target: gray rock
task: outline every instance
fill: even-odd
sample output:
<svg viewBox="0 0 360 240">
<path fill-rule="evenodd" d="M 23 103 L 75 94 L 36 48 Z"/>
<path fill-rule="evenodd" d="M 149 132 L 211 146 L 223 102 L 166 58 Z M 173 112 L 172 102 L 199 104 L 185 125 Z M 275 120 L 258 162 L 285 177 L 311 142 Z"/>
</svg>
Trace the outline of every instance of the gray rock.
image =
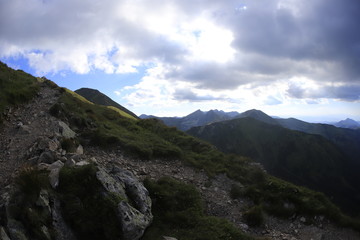
<svg viewBox="0 0 360 240">
<path fill-rule="evenodd" d="M 46 214 L 49 216 L 51 216 L 51 210 L 49 198 L 49 194 L 45 189 L 41 189 L 39 196 L 39 197 L 36 202 L 36 206 L 41 207 L 45 209 L 46 209 Z"/>
<path fill-rule="evenodd" d="M 163 240 L 177 240 L 177 239 L 173 237 L 163 236 Z"/>
<path fill-rule="evenodd" d="M 67 159 L 66 163 L 65 161 L 65 166 L 70 167 L 74 167 L 76 163 L 74 160 L 69 158 L 70 159 Z"/>
<path fill-rule="evenodd" d="M 50 184 L 55 190 L 59 184 L 59 175 L 61 168 L 65 165 L 59 160 L 49 166 L 48 170 L 50 170 L 49 179 Z"/>
<path fill-rule="evenodd" d="M 7 228 L 9 232 L 10 238 L 12 240 L 26 240 L 28 239 L 25 234 L 26 231 L 24 227 L 21 222 L 17 221 L 13 219 L 8 219 Z"/>
<path fill-rule="evenodd" d="M 83 160 L 83 161 L 78 162 L 74 165 L 79 166 L 83 166 L 91 164 L 87 161 Z"/>
<path fill-rule="evenodd" d="M 118 208 L 117 215 L 121 222 L 121 226 L 123 234 L 123 239 L 128 240 L 137 240 L 141 238 L 145 230 L 152 220 L 152 215 L 150 219 L 139 211 L 131 206 L 128 202 L 124 201 L 122 201 L 118 204 Z"/>
<path fill-rule="evenodd" d="M 48 170 L 50 166 L 50 164 L 44 163 L 39 163 L 37 166 L 38 170 Z"/>
<path fill-rule="evenodd" d="M 59 177 L 60 169 L 55 169 L 51 170 L 51 171 L 49 175 L 49 180 L 50 184 L 54 190 L 55 189 L 56 189 L 59 184 Z"/>
<path fill-rule="evenodd" d="M 6 230 L 2 227 L 0 227 L 0 240 L 10 240 L 10 239 L 5 231 Z"/>
<path fill-rule="evenodd" d="M 96 175 L 97 178 L 108 192 L 117 194 L 122 200 L 118 205 L 117 216 L 120 222 L 124 240 L 137 240 L 141 238 L 145 230 L 151 223 L 153 217 L 151 211 L 151 201 L 147 189 L 135 177 L 131 172 L 115 167 L 109 174 L 104 169 L 100 168 Z M 134 203 L 132 206 L 129 202 Z"/>
<path fill-rule="evenodd" d="M 61 208 L 60 201 L 58 198 L 54 197 L 55 198 L 52 198 L 53 205 L 52 206 L 52 225 L 53 225 L 56 237 L 55 239 L 58 240 L 76 240 L 75 236 L 71 228 L 68 226 L 63 218 Z"/>
<path fill-rule="evenodd" d="M 29 126 L 27 125 L 21 125 L 20 127 L 19 125 L 18 132 L 21 134 L 26 135 L 31 133 L 31 130 Z"/>
<path fill-rule="evenodd" d="M 50 171 L 54 169 L 59 169 L 59 168 L 61 169 L 64 165 L 65 164 L 61 161 L 59 160 L 55 162 L 51 164 L 50 163 L 48 170 L 50 170 Z"/>
<path fill-rule="evenodd" d="M 61 121 L 59 121 L 60 131 L 63 137 L 66 138 L 70 139 L 71 138 L 75 138 L 76 134 L 73 130 L 71 130 L 69 126 L 65 123 Z"/>
<path fill-rule="evenodd" d="M 45 152 L 43 152 L 40 156 L 38 160 L 38 163 L 44 163 L 51 164 L 55 162 L 55 157 L 53 152 L 47 151 Z"/>
<path fill-rule="evenodd" d="M 129 171 L 116 167 L 114 167 L 111 172 L 114 176 L 114 177 L 125 184 L 127 196 L 130 197 L 135 204 L 136 208 L 143 214 L 147 214 L 151 213 L 151 200 L 149 196 L 149 194 L 147 190 L 143 185 L 134 175 L 134 174 Z"/>
<path fill-rule="evenodd" d="M 44 225 L 40 228 L 43 238 L 43 239 L 47 240 L 51 240 L 51 236 L 49 231 L 47 227 Z"/>
<path fill-rule="evenodd" d="M 84 153 L 84 149 L 83 149 L 82 145 L 79 145 L 76 150 L 76 154 L 78 155 L 82 155 Z"/>
<path fill-rule="evenodd" d="M 125 184 L 124 184 L 121 182 L 115 181 L 115 179 L 108 174 L 104 169 L 98 167 L 99 171 L 97 171 L 96 176 L 99 181 L 105 189 L 107 191 L 111 193 L 115 193 L 119 195 L 122 198 L 126 200 L 127 200 L 127 198 L 125 190 Z"/>
<path fill-rule="evenodd" d="M 306 218 L 305 217 L 301 217 L 300 220 L 303 224 L 304 223 L 306 222 Z"/>
<path fill-rule="evenodd" d="M 59 148 L 60 144 L 56 139 L 49 141 L 48 146 L 49 150 L 54 152 L 55 151 Z"/>
</svg>

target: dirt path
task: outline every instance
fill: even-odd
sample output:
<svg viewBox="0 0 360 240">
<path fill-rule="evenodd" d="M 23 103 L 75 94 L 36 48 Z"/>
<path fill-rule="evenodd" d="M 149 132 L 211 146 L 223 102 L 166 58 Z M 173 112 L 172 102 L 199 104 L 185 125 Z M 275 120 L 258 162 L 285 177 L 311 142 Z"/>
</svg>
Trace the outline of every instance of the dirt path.
<svg viewBox="0 0 360 240">
<path fill-rule="evenodd" d="M 193 184 L 200 192 L 204 200 L 207 214 L 227 219 L 241 229 L 251 235 L 261 237 L 262 239 L 285 240 L 337 240 L 341 239 L 352 240 L 359 240 L 360 237 L 358 233 L 350 229 L 344 229 L 336 227 L 321 216 L 318 216 L 314 224 L 308 225 L 303 222 L 302 215 L 292 220 L 288 219 L 282 220 L 267 216 L 265 218 L 265 225 L 259 228 L 251 228 L 244 223 L 242 217 L 242 213 L 250 203 L 246 199 L 238 200 L 233 200 L 229 194 L 231 187 L 235 182 L 224 175 L 219 175 L 210 180 L 204 172 L 185 165 L 182 161 L 174 160 L 167 161 L 159 160 L 145 161 L 124 157 L 120 151 L 107 152 L 97 148 L 85 148 L 85 154 L 81 157 L 84 159 L 92 159 L 101 164 L 114 164 L 133 172 L 138 178 L 143 179 L 148 178 L 156 180 L 164 176 L 169 176 L 184 182 Z"/>
<path fill-rule="evenodd" d="M 57 132 L 58 124 L 57 125 L 58 120 L 50 115 L 49 112 L 50 107 L 55 103 L 60 95 L 59 91 L 42 84 L 41 88 L 36 97 L 32 99 L 29 103 L 14 108 L 10 108 L 2 127 L 0 129 L 0 193 L 2 193 L 5 186 L 6 186 L 11 182 L 13 177 L 23 165 L 30 162 L 32 157 L 36 155 L 34 144 L 41 145 L 41 139 L 50 139 L 54 137 L 54 133 Z M 42 148 L 46 148 L 48 146 L 37 146 L 37 150 Z"/>
</svg>

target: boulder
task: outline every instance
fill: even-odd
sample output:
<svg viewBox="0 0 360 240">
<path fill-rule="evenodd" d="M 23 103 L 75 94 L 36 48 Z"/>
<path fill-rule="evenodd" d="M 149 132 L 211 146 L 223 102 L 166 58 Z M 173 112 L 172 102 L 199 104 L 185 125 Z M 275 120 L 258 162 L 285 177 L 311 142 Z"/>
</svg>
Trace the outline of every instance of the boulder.
<svg viewBox="0 0 360 240">
<path fill-rule="evenodd" d="M 40 156 L 38 160 L 38 163 L 44 163 L 51 164 L 55 162 L 55 157 L 53 152 L 47 151 L 45 152 L 43 152 Z"/>
<path fill-rule="evenodd" d="M 65 163 L 65 166 L 70 167 L 71 167 L 75 166 L 76 162 L 72 159 L 68 158 Z"/>
<path fill-rule="evenodd" d="M 12 240 L 28 240 L 28 239 L 25 234 L 26 232 L 26 231 L 22 223 L 13 219 L 8 219 L 7 228 L 9 232 L 10 238 Z"/>
<path fill-rule="evenodd" d="M 114 175 L 114 178 L 121 182 L 123 182 L 125 185 L 126 192 L 128 196 L 134 203 L 136 207 L 140 212 L 144 214 L 148 214 L 151 213 L 151 200 L 149 196 L 149 194 L 147 190 L 144 186 L 134 175 L 134 174 L 127 170 L 122 169 L 118 167 L 113 167 L 111 174 Z"/>
<path fill-rule="evenodd" d="M 48 144 L 48 146 L 49 150 L 53 152 L 57 150 L 58 149 L 60 145 L 59 141 L 56 140 L 58 139 L 52 139 L 54 140 L 50 140 Z"/>
<path fill-rule="evenodd" d="M 78 155 L 82 155 L 84 153 L 84 149 L 83 149 L 82 145 L 79 145 L 76 150 L 76 154 Z"/>
<path fill-rule="evenodd" d="M 40 194 L 39 192 L 39 197 L 36 202 L 35 205 L 44 209 L 46 209 L 46 214 L 49 216 L 51 216 L 51 210 L 49 198 L 49 194 L 45 189 L 41 189 Z"/>
<path fill-rule="evenodd" d="M 90 164 L 88 161 L 83 160 L 83 161 L 78 162 L 74 165 L 79 166 L 84 166 Z"/>
<path fill-rule="evenodd" d="M 117 216 L 121 224 L 123 239 L 128 240 L 137 240 L 141 238 L 145 230 L 151 223 L 153 217 L 151 211 L 151 200 L 148 191 L 142 184 L 131 172 L 115 167 L 108 174 L 104 169 L 100 168 L 96 175 L 98 179 L 106 191 L 117 194 L 122 200 L 118 203 L 117 210 Z"/>
<path fill-rule="evenodd" d="M 69 138 L 67 139 L 74 138 L 75 138 L 76 134 L 73 130 L 71 130 L 69 126 L 65 123 L 61 121 L 59 121 L 60 131 L 60 132 L 64 138 Z"/>
<path fill-rule="evenodd" d="M 18 130 L 19 134 L 21 134 L 26 135 L 31 133 L 31 128 L 27 125 L 20 125 L 18 129 L 20 130 Z"/>
<path fill-rule="evenodd" d="M 59 184 L 59 174 L 61 169 L 64 165 L 64 163 L 59 160 L 49 166 L 48 169 L 50 171 L 49 178 L 50 185 L 55 189 Z"/>
<path fill-rule="evenodd" d="M 178 240 L 176 238 L 167 236 L 163 236 L 163 240 Z"/>
<path fill-rule="evenodd" d="M 10 239 L 5 231 L 3 227 L 0 227 L 0 240 L 10 240 Z"/>
</svg>

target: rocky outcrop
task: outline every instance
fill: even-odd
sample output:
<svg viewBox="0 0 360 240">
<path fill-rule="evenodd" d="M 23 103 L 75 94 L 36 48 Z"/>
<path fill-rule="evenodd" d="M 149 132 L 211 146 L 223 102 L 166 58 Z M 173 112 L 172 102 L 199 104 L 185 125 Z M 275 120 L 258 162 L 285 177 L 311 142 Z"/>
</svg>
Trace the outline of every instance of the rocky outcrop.
<svg viewBox="0 0 360 240">
<path fill-rule="evenodd" d="M 55 239 L 61 240 L 72 239 L 76 240 L 76 235 L 77 229 L 71 229 L 63 216 L 62 204 L 67 204 L 61 194 L 66 194 L 66 189 L 63 189 L 59 192 L 57 188 L 61 182 L 59 182 L 59 173 L 64 164 L 62 161 L 58 160 L 52 164 L 40 163 L 41 168 L 48 171 L 48 180 L 52 188 L 56 190 L 55 192 L 45 188 L 41 188 L 36 194 L 34 191 L 24 193 L 17 185 L 7 188 L 11 191 L 2 195 L 0 202 L 1 211 L 0 218 L 0 240 L 23 240 L 32 239 L 33 234 L 37 237 L 48 240 Z M 141 238 L 146 228 L 151 224 L 153 217 L 151 211 L 151 201 L 148 191 L 138 179 L 129 171 L 116 167 L 111 168 L 110 171 L 100 166 L 94 166 L 96 170 L 95 178 L 101 185 L 99 195 L 106 199 L 110 196 L 115 196 L 117 203 L 114 208 L 119 225 L 118 228 L 121 229 L 121 239 L 126 240 L 137 240 Z M 79 162 L 81 166 L 73 165 L 71 168 L 79 169 L 91 163 L 84 160 Z M 42 174 L 35 171 L 29 173 L 31 177 L 39 178 L 32 174 Z M 55 233 L 55 236 L 50 234 L 50 232 Z M 20 216 L 18 212 L 24 212 Z"/>
<path fill-rule="evenodd" d="M 131 172 L 117 167 L 113 167 L 109 174 L 104 169 L 100 168 L 96 174 L 98 179 L 102 185 L 108 192 L 116 194 L 120 197 L 121 201 L 117 204 L 117 216 L 121 224 L 123 239 L 128 240 L 137 240 L 142 236 L 145 230 L 151 223 L 153 217 L 151 211 L 151 200 L 148 191 L 143 185 Z"/>
</svg>

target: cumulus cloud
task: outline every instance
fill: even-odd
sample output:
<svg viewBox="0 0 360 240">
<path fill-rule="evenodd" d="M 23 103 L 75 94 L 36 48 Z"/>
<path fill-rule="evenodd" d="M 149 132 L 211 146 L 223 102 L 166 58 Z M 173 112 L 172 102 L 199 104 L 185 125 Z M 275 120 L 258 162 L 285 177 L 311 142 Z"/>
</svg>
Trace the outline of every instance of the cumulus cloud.
<svg viewBox="0 0 360 240">
<path fill-rule="evenodd" d="M 232 91 L 235 97 L 237 89 L 251 85 L 255 88 L 263 86 L 275 87 L 278 81 L 291 81 L 283 93 L 288 97 L 298 99 L 332 98 L 349 101 L 359 101 L 360 63 L 360 33 L 357 29 L 360 21 L 360 4 L 358 0 L 315 0 L 308 2 L 297 0 L 270 0 L 266 2 L 250 0 L 235 1 L 199 0 L 174 0 L 170 1 L 150 0 L 107 0 L 101 1 L 65 0 L 61 1 L 49 0 L 0 0 L 0 57 L 22 57 L 28 60 L 30 66 L 36 70 L 38 74 L 57 73 L 65 70 L 83 74 L 95 69 L 111 74 L 136 73 L 140 66 L 157 72 L 157 80 L 149 70 L 139 85 L 131 87 L 132 92 L 125 95 L 129 99 L 147 99 L 153 101 L 165 100 L 194 101 L 216 100 L 226 92 Z M 262 101 L 267 105 L 281 104 L 282 100 L 268 93 Z M 289 80 L 304 77 L 316 83 L 316 87 L 304 85 Z M 199 94 L 199 90 L 210 90 L 213 95 L 207 93 Z M 185 90 L 181 87 L 187 84 L 194 90 Z M 339 83 L 330 87 L 329 82 Z"/>
<path fill-rule="evenodd" d="M 186 88 L 187 89 L 176 89 L 174 93 L 173 92 L 173 96 L 175 100 L 184 101 L 190 101 L 194 102 L 205 101 L 226 100 L 226 98 L 222 97 L 216 97 L 212 95 L 207 95 L 197 94 L 190 89 Z"/>
<path fill-rule="evenodd" d="M 335 99 L 352 102 L 353 101 L 360 101 L 360 84 L 354 84 L 344 85 L 342 84 L 338 85 L 329 83 L 324 85 L 318 85 L 308 86 L 294 83 L 290 83 L 287 92 L 289 96 L 293 98 L 304 99 L 317 99 L 326 98 Z"/>
</svg>

